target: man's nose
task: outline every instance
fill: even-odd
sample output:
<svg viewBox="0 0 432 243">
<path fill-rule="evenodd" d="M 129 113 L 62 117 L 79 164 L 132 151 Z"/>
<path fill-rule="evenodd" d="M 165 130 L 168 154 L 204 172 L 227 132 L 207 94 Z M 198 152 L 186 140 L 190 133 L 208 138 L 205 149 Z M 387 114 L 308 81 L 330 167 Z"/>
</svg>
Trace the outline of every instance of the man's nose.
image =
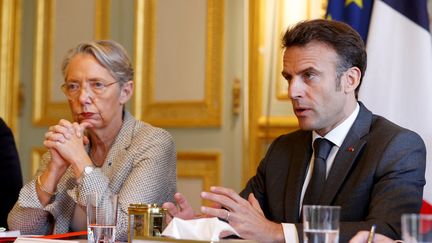
<svg viewBox="0 0 432 243">
<path fill-rule="evenodd" d="M 302 97 L 303 91 L 303 86 L 301 81 L 299 78 L 295 78 L 295 77 L 289 82 L 288 89 L 288 96 L 290 99 L 294 99 Z"/>
</svg>

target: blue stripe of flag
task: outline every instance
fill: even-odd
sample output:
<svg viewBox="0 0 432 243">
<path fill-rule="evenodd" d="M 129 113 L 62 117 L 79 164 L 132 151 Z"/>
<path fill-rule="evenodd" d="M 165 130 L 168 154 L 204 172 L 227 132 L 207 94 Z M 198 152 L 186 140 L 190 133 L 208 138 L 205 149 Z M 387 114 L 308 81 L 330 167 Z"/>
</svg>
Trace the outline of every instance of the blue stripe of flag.
<svg viewBox="0 0 432 243">
<path fill-rule="evenodd" d="M 383 0 L 383 2 L 387 4 L 392 8 L 399 12 L 417 24 L 423 28 L 429 31 L 429 22 L 427 8 L 427 0 Z"/>
</svg>

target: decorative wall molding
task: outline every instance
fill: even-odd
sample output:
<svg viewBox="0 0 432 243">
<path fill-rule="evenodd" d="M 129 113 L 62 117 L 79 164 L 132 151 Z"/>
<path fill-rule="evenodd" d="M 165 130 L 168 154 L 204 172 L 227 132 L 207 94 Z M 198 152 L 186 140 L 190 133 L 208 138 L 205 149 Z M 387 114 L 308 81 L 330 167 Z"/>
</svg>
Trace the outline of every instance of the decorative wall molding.
<svg viewBox="0 0 432 243">
<path fill-rule="evenodd" d="M 242 178 L 243 184 L 246 184 L 250 177 L 254 175 L 259 162 L 260 157 L 257 151 L 261 151 L 257 137 L 259 129 L 258 121 L 262 112 L 262 98 L 263 76 L 263 64 L 264 60 L 263 56 L 263 52 L 259 51 L 263 48 L 264 42 L 264 38 L 265 0 L 249 0 L 249 58 L 248 62 L 249 66 L 249 70 L 248 74 L 249 80 L 249 98 L 248 102 L 249 104 L 248 117 L 249 125 L 248 132 L 249 136 L 248 153 L 247 151 L 248 156 L 243 156 L 248 159 L 243 160 L 243 172 Z"/>
<path fill-rule="evenodd" d="M 2 0 L 0 3 L 0 78 L 0 115 L 15 133 L 18 126 L 17 121 L 19 105 L 19 67 L 20 45 L 21 17 L 21 0 Z"/>
<path fill-rule="evenodd" d="M 258 121 L 258 125 L 259 129 L 258 128 L 257 138 L 260 139 L 272 139 L 272 140 L 283 134 L 285 134 L 293 131 L 299 128 L 298 126 L 298 122 L 296 118 L 297 117 L 260 117 Z"/>
<path fill-rule="evenodd" d="M 255 166 L 257 167 L 260 161 L 264 156 L 268 148 L 272 141 L 281 135 L 289 133 L 299 129 L 297 119 L 294 117 L 260 117 L 258 120 L 258 131 L 254 140 L 255 145 L 256 149 L 254 152 L 254 156 L 257 160 Z M 255 170 L 250 176 L 255 175 L 256 171 L 256 167 Z"/>
<path fill-rule="evenodd" d="M 155 62 L 155 42 L 157 27 L 155 22 L 156 16 L 157 1 L 153 0 L 136 0 L 135 27 L 135 82 L 136 88 L 132 109 L 135 117 L 157 126 L 168 127 L 212 127 L 221 125 L 221 99 L 223 72 L 223 51 L 224 29 L 224 1 L 216 0 L 207 0 L 206 27 L 205 73 L 204 88 L 204 99 L 202 100 L 159 101 L 155 99 Z M 165 67 L 170 72 L 170 65 L 175 65 L 175 62 L 171 62 L 170 57 L 162 57 L 167 58 L 166 63 L 170 64 Z M 172 27 L 175 28 L 175 20 Z"/>
<path fill-rule="evenodd" d="M 273 109 L 291 105 L 288 99 L 287 85 L 282 85 L 284 81 L 280 74 L 282 70 L 282 53 L 280 49 L 274 48 L 277 56 L 275 59 L 275 67 L 268 67 L 269 70 L 265 70 L 265 66 L 266 58 L 264 50 L 271 50 L 272 44 L 267 42 L 280 41 L 280 34 L 283 33 L 287 23 L 281 20 L 287 15 L 288 0 L 277 0 L 278 8 L 276 23 L 276 31 L 268 31 L 269 26 L 268 22 L 275 16 L 267 16 L 268 10 L 272 7 L 273 1 L 257 0 L 249 0 L 249 61 L 249 108 L 248 112 L 249 122 L 249 129 L 248 134 L 249 138 L 248 153 L 243 163 L 243 176 L 242 181 L 245 184 L 249 178 L 255 174 L 256 170 L 270 143 L 278 136 L 298 129 L 297 119 L 293 113 L 282 116 L 270 113 Z M 305 1 L 289 1 L 289 11 L 304 11 L 302 19 L 315 18 L 323 15 L 325 8 L 324 0 L 309 0 Z M 275 92 L 269 92 L 271 97 L 264 97 L 263 91 L 265 86 L 276 88 Z M 269 114 L 265 114 L 263 107 L 265 106 L 264 101 L 271 101 L 271 107 L 267 107 Z M 269 32 L 278 35 L 276 38 L 265 38 L 264 34 Z M 272 73 L 276 75 L 276 78 L 272 78 L 264 77 L 264 73 Z M 268 85 L 272 81 L 276 81 L 276 85 Z"/>
<path fill-rule="evenodd" d="M 178 178 L 192 178 L 201 180 L 203 182 L 203 186 L 202 191 L 206 190 L 207 192 L 211 186 L 218 185 L 220 184 L 220 172 L 221 168 L 220 153 L 218 152 L 208 152 L 186 151 L 179 151 L 177 154 L 177 172 Z M 204 202 L 201 203 L 209 206 L 209 202 Z"/>
</svg>

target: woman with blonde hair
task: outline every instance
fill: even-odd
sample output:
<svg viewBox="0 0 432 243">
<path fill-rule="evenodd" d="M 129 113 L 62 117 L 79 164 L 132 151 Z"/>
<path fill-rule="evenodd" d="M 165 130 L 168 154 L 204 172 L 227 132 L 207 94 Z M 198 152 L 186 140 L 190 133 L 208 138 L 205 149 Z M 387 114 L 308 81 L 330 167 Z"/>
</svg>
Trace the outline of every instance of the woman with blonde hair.
<svg viewBox="0 0 432 243">
<path fill-rule="evenodd" d="M 34 179 L 25 185 L 21 191 L 19 198 L 8 218 L 9 228 L 20 230 L 22 234 L 50 234 L 86 230 L 86 216 L 85 207 L 87 194 L 96 193 L 104 195 L 117 194 L 119 203 L 116 232 L 116 241 L 127 241 L 127 210 L 130 203 L 161 203 L 172 200 L 176 187 L 176 156 L 174 143 L 169 133 L 164 130 L 135 119 L 124 107 L 133 94 L 133 67 L 124 49 L 114 41 L 104 40 L 94 42 L 82 43 L 69 51 L 63 62 L 62 69 L 64 80 L 62 89 L 68 100 L 73 117 L 73 121 L 62 119 L 57 125 L 51 126 L 45 135 L 44 144 L 49 151 L 44 156 Z"/>
</svg>

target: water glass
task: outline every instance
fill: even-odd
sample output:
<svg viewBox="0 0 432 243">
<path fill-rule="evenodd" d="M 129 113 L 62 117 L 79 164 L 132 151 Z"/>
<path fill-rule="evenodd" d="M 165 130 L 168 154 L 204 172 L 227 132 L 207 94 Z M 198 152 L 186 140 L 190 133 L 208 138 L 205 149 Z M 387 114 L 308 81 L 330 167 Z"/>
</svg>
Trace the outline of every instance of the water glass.
<svg viewBox="0 0 432 243">
<path fill-rule="evenodd" d="M 403 214 L 401 218 L 402 230 L 402 238 L 405 243 L 432 243 L 432 215 L 418 214 Z"/>
<path fill-rule="evenodd" d="M 115 243 L 115 237 L 117 218 L 117 213 L 118 199 L 117 195 L 109 194 L 88 194 L 87 197 L 87 208 L 86 206 L 87 214 L 87 237 L 89 243 Z"/>
<path fill-rule="evenodd" d="M 310 205 L 303 205 L 303 233 L 305 243 L 338 243 L 339 239 L 339 233 L 340 211 L 340 206 L 332 206 Z"/>
</svg>

